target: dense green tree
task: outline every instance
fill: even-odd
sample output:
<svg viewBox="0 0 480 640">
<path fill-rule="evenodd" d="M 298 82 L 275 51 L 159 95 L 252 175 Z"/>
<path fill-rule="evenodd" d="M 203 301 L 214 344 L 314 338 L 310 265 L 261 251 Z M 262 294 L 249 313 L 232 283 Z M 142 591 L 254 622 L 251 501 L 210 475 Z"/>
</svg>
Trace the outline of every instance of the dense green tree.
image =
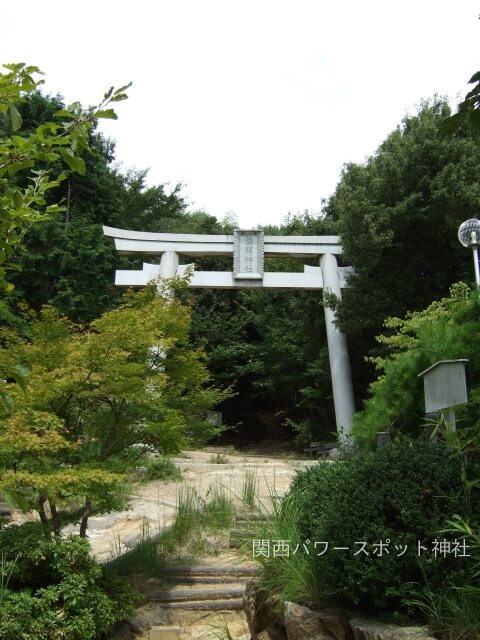
<svg viewBox="0 0 480 640">
<path fill-rule="evenodd" d="M 470 292 L 467 286 L 461 283 L 452 286 L 450 296 L 434 302 L 424 310 L 410 313 L 404 318 L 388 318 L 384 325 L 391 331 L 391 335 L 381 335 L 376 339 L 387 349 L 387 355 L 373 359 L 379 376 L 370 386 L 370 397 L 365 401 L 364 409 L 355 416 L 354 431 L 360 441 L 374 442 L 377 431 L 418 435 L 425 421 L 423 384 L 418 378 L 418 374 L 439 360 L 465 358 L 469 360 L 468 373 L 470 402 L 468 406 L 459 409 L 459 425 L 463 430 L 478 429 L 480 417 L 479 407 L 480 361 L 480 324 L 478 320 L 480 300 L 477 292 Z"/>
<path fill-rule="evenodd" d="M 182 185 L 178 184 L 170 191 L 163 185 L 147 186 L 146 181 L 148 172 L 144 170 L 129 170 L 124 174 L 117 172 L 116 176 L 121 186 L 121 206 L 116 210 L 107 212 L 99 222 L 113 226 L 141 231 L 164 232 L 178 231 L 177 227 L 182 225 L 186 208 L 186 203 L 181 193 Z"/>
<path fill-rule="evenodd" d="M 450 109 L 445 102 L 437 100 L 423 104 L 416 115 L 406 117 L 398 128 L 392 132 L 374 155 L 363 165 L 347 164 L 335 193 L 326 206 L 327 217 L 337 225 L 342 238 L 345 262 L 354 267 L 356 272 L 338 307 L 341 326 L 348 336 L 354 358 L 357 390 L 361 396 L 373 372 L 362 365 L 363 355 L 378 353 L 373 337 L 380 333 L 384 317 L 402 316 L 408 311 L 422 309 L 432 301 L 446 295 L 451 284 L 460 280 L 471 281 L 471 257 L 457 241 L 458 226 L 464 220 L 477 215 L 480 205 L 478 178 L 480 170 L 480 147 L 474 135 L 464 132 L 452 140 L 441 139 L 437 134 Z"/>
<path fill-rule="evenodd" d="M 464 125 L 476 132 L 480 132 L 480 71 L 478 71 L 469 79 L 469 83 L 475 86 L 468 92 L 462 102 L 459 104 L 456 112 L 446 118 L 441 127 L 440 132 L 441 136 L 450 136 L 458 132 Z"/>
<path fill-rule="evenodd" d="M 63 314 L 78 322 L 88 322 L 120 302 L 121 293 L 114 285 L 114 270 L 119 266 L 120 262 L 113 245 L 105 241 L 99 225 L 90 223 L 82 217 L 75 217 L 68 223 L 58 219 L 47 221 L 28 235 L 25 241 L 26 249 L 21 258 L 22 271 L 14 279 L 16 289 L 10 297 L 11 301 L 26 300 L 35 310 L 48 303 L 52 304 Z"/>
<path fill-rule="evenodd" d="M 121 293 L 113 285 L 115 269 L 135 262 L 126 258 L 119 257 L 110 242 L 104 238 L 101 224 L 140 230 L 172 231 L 182 221 L 186 205 L 180 193 L 180 184 L 170 191 L 163 185 L 148 187 L 146 183 L 146 171 L 128 171 L 122 174 L 114 165 L 115 144 L 93 129 L 89 130 L 89 151 L 85 158 L 85 175 L 72 173 L 51 191 L 50 200 L 63 203 L 63 210 L 52 217 L 41 226 L 30 228 L 24 239 L 22 252 L 17 251 L 16 262 L 21 271 L 12 279 L 16 288 L 10 299 L 11 304 L 23 299 L 36 309 L 50 302 L 73 320 L 83 322 L 91 320 L 120 302 Z M 35 90 L 18 106 L 26 135 L 65 107 L 60 96 L 45 96 Z M 20 172 L 17 181 L 24 182 L 29 178 Z"/>
<path fill-rule="evenodd" d="M 21 64 L 3 65 L 7 72 L 0 74 L 0 128 L 3 134 L 0 139 L 0 285 L 3 290 L 12 290 L 13 285 L 6 280 L 7 271 L 13 267 L 16 252 L 22 248 L 24 236 L 31 226 L 44 220 L 62 209 L 57 203 L 52 204 L 48 199 L 48 192 L 57 187 L 67 178 L 69 172 L 85 174 L 85 162 L 80 156 L 89 149 L 89 132 L 99 118 L 117 118 L 112 108 L 106 108 L 109 103 L 127 98 L 123 87 L 115 91 L 111 88 L 98 106 L 84 109 L 77 102 L 55 113 L 55 121 L 45 120 L 36 127 L 32 118 L 33 130 L 21 131 L 23 121 L 19 108 L 42 82 L 35 78 L 40 72 L 38 68 Z"/>
</svg>

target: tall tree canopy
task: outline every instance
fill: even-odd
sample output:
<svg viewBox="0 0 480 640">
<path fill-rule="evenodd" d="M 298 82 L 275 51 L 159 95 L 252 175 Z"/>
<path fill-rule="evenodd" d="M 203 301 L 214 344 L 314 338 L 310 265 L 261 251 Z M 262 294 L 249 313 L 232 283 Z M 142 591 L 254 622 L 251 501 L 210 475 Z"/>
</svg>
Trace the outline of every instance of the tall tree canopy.
<svg viewBox="0 0 480 640">
<path fill-rule="evenodd" d="M 71 173 L 45 196 L 47 203 L 61 202 L 63 207 L 57 214 L 44 221 L 42 225 L 30 228 L 23 240 L 23 251 L 17 251 L 15 261 L 20 270 L 12 279 L 16 289 L 10 301 L 25 300 L 38 310 L 42 304 L 51 303 L 73 320 L 83 322 L 90 321 L 120 302 L 120 293 L 113 285 L 114 270 L 129 262 L 119 257 L 111 244 L 103 237 L 102 224 L 140 230 L 171 231 L 185 216 L 186 204 L 180 192 L 180 184 L 170 190 L 164 185 L 148 187 L 146 183 L 146 171 L 129 170 L 123 173 L 115 166 L 115 145 L 92 127 L 88 132 L 89 151 L 84 156 L 85 170 L 83 174 Z M 45 96 L 37 90 L 25 96 L 18 108 L 25 135 L 30 135 L 58 112 L 62 113 L 65 107 L 60 96 Z M 17 178 L 17 182 L 28 184 L 28 176 L 21 172 Z M 62 169 L 58 161 L 53 161 L 52 167 Z"/>
<path fill-rule="evenodd" d="M 390 134 L 374 155 L 363 165 L 347 164 L 336 190 L 326 206 L 326 215 L 337 226 L 342 238 L 345 262 L 354 267 L 356 272 L 338 307 L 341 328 L 347 333 L 353 349 L 357 388 L 362 395 L 373 372 L 362 366 L 363 355 L 378 353 L 373 337 L 380 333 L 384 319 L 390 316 L 402 317 L 406 312 L 422 309 L 432 301 L 448 294 L 449 287 L 458 280 L 472 281 L 471 256 L 462 248 L 457 239 L 458 226 L 466 219 L 477 216 L 480 206 L 480 147 L 474 133 L 463 131 L 455 139 L 444 139 L 437 134 L 450 110 L 443 100 L 436 99 L 422 105 L 416 115 L 406 117 L 398 128 Z"/>
<path fill-rule="evenodd" d="M 117 118 L 114 109 L 106 108 L 110 103 L 125 99 L 127 86 L 107 91 L 98 106 L 85 109 L 77 102 L 55 112 L 53 121 L 46 118 L 39 122 L 32 116 L 29 130 L 22 129 L 23 121 L 20 109 L 43 81 L 36 79 L 41 72 L 38 68 L 21 63 L 5 65 L 6 73 L 0 73 L 0 288 L 9 291 L 14 286 L 6 280 L 7 271 L 14 267 L 15 252 L 21 249 L 25 233 L 33 225 L 62 210 L 58 203 L 49 203 L 48 194 L 67 178 L 70 172 L 85 174 L 85 162 L 80 156 L 89 149 L 89 133 L 99 118 Z"/>
</svg>

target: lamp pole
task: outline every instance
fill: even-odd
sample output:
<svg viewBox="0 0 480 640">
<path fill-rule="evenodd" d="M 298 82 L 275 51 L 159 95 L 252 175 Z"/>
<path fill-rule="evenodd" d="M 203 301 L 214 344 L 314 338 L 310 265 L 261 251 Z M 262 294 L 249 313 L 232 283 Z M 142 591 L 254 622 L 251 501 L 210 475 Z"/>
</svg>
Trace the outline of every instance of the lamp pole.
<svg viewBox="0 0 480 640">
<path fill-rule="evenodd" d="M 478 258 L 478 244 L 474 244 L 476 245 L 472 245 L 474 262 L 475 277 L 476 281 L 477 288 L 480 288 L 480 272 Z"/>
<path fill-rule="evenodd" d="M 480 288 L 480 272 L 478 256 L 478 248 L 480 241 L 480 220 L 476 219 L 469 219 L 461 224 L 458 231 L 458 238 L 461 244 L 466 247 L 472 249 L 474 264 L 475 279 L 477 288 Z"/>
</svg>

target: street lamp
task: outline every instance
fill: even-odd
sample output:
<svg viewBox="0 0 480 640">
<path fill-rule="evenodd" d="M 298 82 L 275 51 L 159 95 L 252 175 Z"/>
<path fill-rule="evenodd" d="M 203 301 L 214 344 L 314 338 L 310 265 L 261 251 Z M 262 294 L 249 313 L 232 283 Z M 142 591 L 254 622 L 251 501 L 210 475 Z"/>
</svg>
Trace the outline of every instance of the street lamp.
<svg viewBox="0 0 480 640">
<path fill-rule="evenodd" d="M 462 245 L 468 248 L 471 248 L 473 253 L 475 276 L 477 288 L 480 288 L 480 275 L 478 257 L 478 246 L 480 243 L 480 220 L 476 219 L 469 219 L 461 224 L 458 231 L 458 238 Z"/>
</svg>

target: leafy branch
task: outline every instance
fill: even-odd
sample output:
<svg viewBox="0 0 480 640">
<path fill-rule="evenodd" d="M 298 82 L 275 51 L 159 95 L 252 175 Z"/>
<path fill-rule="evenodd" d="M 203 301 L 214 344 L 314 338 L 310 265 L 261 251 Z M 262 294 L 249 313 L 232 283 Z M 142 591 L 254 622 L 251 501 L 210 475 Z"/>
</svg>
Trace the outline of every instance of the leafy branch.
<svg viewBox="0 0 480 640">
<path fill-rule="evenodd" d="M 89 133 L 99 119 L 117 119 L 116 111 L 108 105 L 127 99 L 127 90 L 132 83 L 116 89 L 112 87 L 106 92 L 98 105 L 84 109 L 78 101 L 54 114 L 58 121 L 43 123 L 26 135 L 18 135 L 23 123 L 18 107 L 27 95 L 37 90 L 44 81 L 35 78 L 41 71 L 36 67 L 20 63 L 4 65 L 7 73 L 0 74 L 0 115 L 8 117 L 12 136 L 0 139 L 0 288 L 10 292 L 14 286 L 6 280 L 7 271 L 16 268 L 13 262 L 17 249 L 21 248 L 24 235 L 31 226 L 64 209 L 59 203 L 47 205 L 46 194 L 68 177 L 68 171 L 85 174 L 86 167 L 81 155 L 89 150 Z M 16 177 L 19 172 L 25 172 L 28 184 L 25 188 Z M 61 166 L 66 164 L 67 172 Z"/>
</svg>

